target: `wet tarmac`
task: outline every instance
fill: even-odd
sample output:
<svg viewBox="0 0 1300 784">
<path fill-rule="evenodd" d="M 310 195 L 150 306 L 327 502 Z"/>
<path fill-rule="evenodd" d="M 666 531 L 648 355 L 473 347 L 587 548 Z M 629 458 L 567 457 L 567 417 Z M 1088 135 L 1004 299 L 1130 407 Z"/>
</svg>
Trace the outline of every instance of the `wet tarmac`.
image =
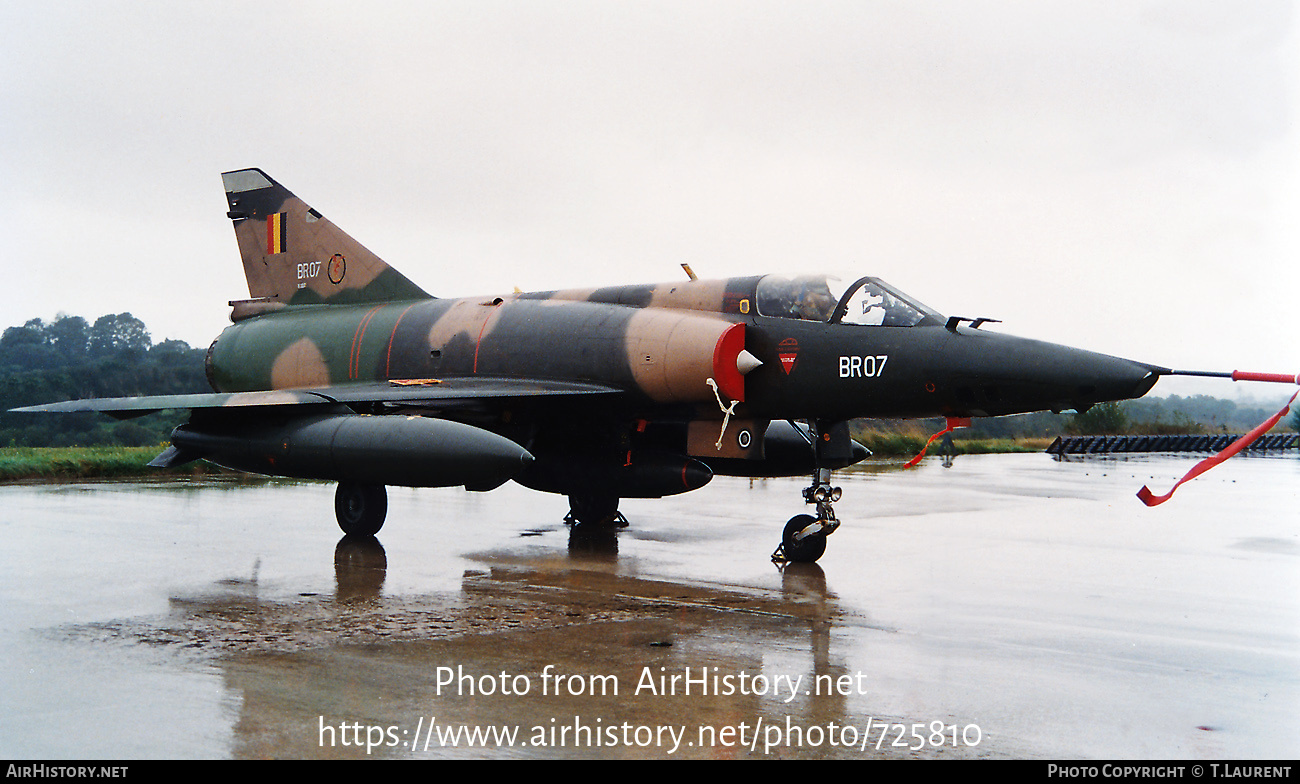
<svg viewBox="0 0 1300 784">
<path fill-rule="evenodd" d="M 1148 510 L 1133 495 L 1146 482 L 1161 493 L 1193 465 L 1194 456 L 1056 460 L 1044 455 L 961 456 L 950 469 L 931 458 L 914 471 L 881 466 L 836 474 L 845 496 L 836 508 L 844 522 L 818 565 L 777 569 L 769 560 L 785 518 L 803 511 L 800 480 L 717 479 L 700 492 L 656 501 L 624 501 L 631 527 L 592 537 L 570 536 L 564 499 L 509 485 L 491 493 L 391 489 L 388 523 L 376 541 L 341 541 L 333 519 L 333 486 L 307 483 L 107 483 L 0 487 L 0 695 L 0 755 L 13 758 L 492 758 L 513 757 L 714 758 L 1294 758 L 1300 750 L 1300 460 L 1290 457 L 1237 458 L 1182 488 L 1170 503 Z"/>
</svg>

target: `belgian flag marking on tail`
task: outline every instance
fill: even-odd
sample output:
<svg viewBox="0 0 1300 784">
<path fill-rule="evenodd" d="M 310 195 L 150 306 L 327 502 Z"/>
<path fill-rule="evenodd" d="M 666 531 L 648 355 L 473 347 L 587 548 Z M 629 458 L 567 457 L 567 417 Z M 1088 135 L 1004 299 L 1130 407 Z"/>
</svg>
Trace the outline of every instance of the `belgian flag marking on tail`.
<svg viewBox="0 0 1300 784">
<path fill-rule="evenodd" d="M 278 213 L 267 216 L 267 255 L 279 254 L 286 251 L 286 226 L 285 219 L 288 213 Z"/>
</svg>

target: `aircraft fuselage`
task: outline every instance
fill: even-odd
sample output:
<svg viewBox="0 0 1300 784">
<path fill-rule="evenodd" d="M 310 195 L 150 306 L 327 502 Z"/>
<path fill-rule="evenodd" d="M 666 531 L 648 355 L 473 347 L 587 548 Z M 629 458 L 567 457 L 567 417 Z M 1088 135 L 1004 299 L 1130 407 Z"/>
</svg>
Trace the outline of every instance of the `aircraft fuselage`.
<svg viewBox="0 0 1300 784">
<path fill-rule="evenodd" d="M 739 400 L 735 415 L 763 419 L 822 419 L 996 416 L 1030 411 L 1082 409 L 1099 402 L 1142 396 L 1158 378 L 1152 366 L 1073 348 L 925 319 L 913 326 L 861 325 L 762 316 L 752 305 L 756 277 L 575 292 L 557 292 L 359 305 L 302 306 L 241 320 L 219 336 L 208 356 L 208 371 L 214 390 L 228 392 L 316 387 L 389 380 L 464 377 L 544 379 L 598 383 L 626 391 L 629 409 L 653 415 L 654 408 L 674 404 L 701 408 L 700 415 L 721 418 L 709 378 L 720 384 L 724 401 Z M 740 348 L 763 364 L 742 375 L 734 364 Z M 655 289 L 672 289 L 676 297 L 653 296 Z"/>
</svg>

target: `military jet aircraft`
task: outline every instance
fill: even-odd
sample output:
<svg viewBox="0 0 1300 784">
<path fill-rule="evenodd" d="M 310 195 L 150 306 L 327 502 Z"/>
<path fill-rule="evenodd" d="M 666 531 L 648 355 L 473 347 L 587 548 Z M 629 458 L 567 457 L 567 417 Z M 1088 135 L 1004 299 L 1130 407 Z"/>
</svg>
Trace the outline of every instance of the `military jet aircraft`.
<svg viewBox="0 0 1300 784">
<path fill-rule="evenodd" d="M 571 524 L 596 527 L 620 521 L 619 499 L 660 497 L 699 489 L 715 476 L 811 476 L 802 498 L 816 513 L 790 517 L 774 559 L 806 562 L 818 559 L 839 522 L 832 506 L 841 493 L 831 474 L 869 454 L 848 435 L 850 419 L 994 416 L 1044 410 L 1084 410 L 1095 403 L 1141 397 L 1169 369 L 982 329 L 988 318 L 946 317 L 872 276 L 772 275 L 627 286 L 444 299 L 431 296 L 257 168 L 223 173 L 222 177 L 251 298 L 230 302 L 232 322 L 205 354 L 211 394 L 68 401 L 20 409 L 26 411 L 99 411 L 124 418 L 164 409 L 189 409 L 190 420 L 173 431 L 170 446 L 149 465 L 167 467 L 198 459 L 261 474 L 337 481 L 336 518 L 346 534 L 373 535 L 387 516 L 386 486 L 460 486 L 484 492 L 512 480 L 532 489 L 569 496 Z"/>
</svg>

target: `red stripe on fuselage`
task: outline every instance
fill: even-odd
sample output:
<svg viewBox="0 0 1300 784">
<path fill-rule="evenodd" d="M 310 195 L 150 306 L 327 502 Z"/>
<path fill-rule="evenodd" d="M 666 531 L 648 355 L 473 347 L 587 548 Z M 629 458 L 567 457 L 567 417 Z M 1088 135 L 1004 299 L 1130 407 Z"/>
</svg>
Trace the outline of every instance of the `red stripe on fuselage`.
<svg viewBox="0 0 1300 784">
<path fill-rule="evenodd" d="M 401 312 L 390 334 L 386 351 L 385 378 L 391 378 L 391 352 L 396 332 L 401 321 L 409 310 L 414 307 L 414 303 Z"/>
<path fill-rule="evenodd" d="M 365 314 L 359 323 L 352 342 L 349 365 L 349 380 L 355 380 L 359 377 L 360 354 L 365 331 L 373 317 L 383 306 L 381 305 L 373 308 Z"/>
</svg>

